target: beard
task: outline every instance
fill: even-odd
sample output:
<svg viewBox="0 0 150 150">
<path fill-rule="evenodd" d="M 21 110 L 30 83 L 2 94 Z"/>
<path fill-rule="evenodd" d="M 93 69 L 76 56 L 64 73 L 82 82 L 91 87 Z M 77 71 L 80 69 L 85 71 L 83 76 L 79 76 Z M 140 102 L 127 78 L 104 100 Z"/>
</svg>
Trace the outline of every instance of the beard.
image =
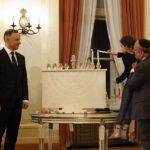
<svg viewBox="0 0 150 150">
<path fill-rule="evenodd" d="M 141 61 L 142 59 L 139 57 L 141 56 L 135 55 L 135 57 L 137 61 Z"/>
</svg>

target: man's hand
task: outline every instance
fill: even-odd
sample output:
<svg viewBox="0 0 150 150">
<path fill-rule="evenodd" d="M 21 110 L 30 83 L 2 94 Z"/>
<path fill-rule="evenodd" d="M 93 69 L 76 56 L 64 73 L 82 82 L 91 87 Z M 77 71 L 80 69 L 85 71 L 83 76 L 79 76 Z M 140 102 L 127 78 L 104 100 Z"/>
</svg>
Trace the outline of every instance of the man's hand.
<svg viewBox="0 0 150 150">
<path fill-rule="evenodd" d="M 135 68 L 137 64 L 137 62 L 136 62 L 132 63 L 132 64 L 131 68 Z"/>
<path fill-rule="evenodd" d="M 2 109 L 0 104 L 0 106 L 0 112 Z"/>
<path fill-rule="evenodd" d="M 22 106 L 23 109 L 27 109 L 29 105 L 29 103 L 25 101 L 23 101 Z"/>
</svg>

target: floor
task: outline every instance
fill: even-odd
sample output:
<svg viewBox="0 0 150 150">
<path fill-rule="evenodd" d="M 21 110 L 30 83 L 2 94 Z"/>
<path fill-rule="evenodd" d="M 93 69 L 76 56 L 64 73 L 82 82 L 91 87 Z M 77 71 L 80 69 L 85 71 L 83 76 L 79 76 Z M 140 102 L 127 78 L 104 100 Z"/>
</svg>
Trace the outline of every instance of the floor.
<svg viewBox="0 0 150 150">
<path fill-rule="evenodd" d="M 125 146 L 123 147 L 112 147 L 107 150 L 142 150 L 144 149 L 140 146 Z M 75 150 L 100 150 L 97 148 L 88 148 L 90 149 L 87 148 L 85 149 L 72 149 Z"/>
<path fill-rule="evenodd" d="M 114 147 L 109 148 L 108 150 L 142 150 L 144 149 L 140 146 L 139 145 L 135 146 L 128 146 Z M 26 145 L 17 145 L 15 150 L 38 150 L 39 148 L 37 144 L 33 145 L 35 144 L 31 144 Z M 74 150 L 99 150 L 99 148 L 83 148 L 81 149 L 71 149 Z M 53 150 L 60 150 L 59 146 L 58 145 L 54 145 L 53 148 Z M 45 148 L 44 150 L 48 150 L 47 144 L 46 143 Z M 3 150 L 3 146 L 2 145 L 2 150 Z"/>
</svg>

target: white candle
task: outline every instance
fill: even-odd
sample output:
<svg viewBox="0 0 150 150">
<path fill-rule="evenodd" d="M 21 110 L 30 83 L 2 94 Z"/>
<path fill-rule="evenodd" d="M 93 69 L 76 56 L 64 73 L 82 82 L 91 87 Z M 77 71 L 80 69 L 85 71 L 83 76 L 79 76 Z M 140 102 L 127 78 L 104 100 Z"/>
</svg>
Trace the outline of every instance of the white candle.
<svg viewBox="0 0 150 150">
<path fill-rule="evenodd" d="M 99 63 L 99 51 L 97 51 L 97 63 Z"/>
<path fill-rule="evenodd" d="M 14 24 L 14 15 L 12 21 Z"/>
<path fill-rule="evenodd" d="M 39 19 L 39 26 L 40 24 L 40 17 Z"/>
<path fill-rule="evenodd" d="M 92 51 L 92 65 L 93 63 L 93 49 Z"/>
<path fill-rule="evenodd" d="M 30 17 L 28 17 L 28 23 L 30 23 Z"/>
</svg>

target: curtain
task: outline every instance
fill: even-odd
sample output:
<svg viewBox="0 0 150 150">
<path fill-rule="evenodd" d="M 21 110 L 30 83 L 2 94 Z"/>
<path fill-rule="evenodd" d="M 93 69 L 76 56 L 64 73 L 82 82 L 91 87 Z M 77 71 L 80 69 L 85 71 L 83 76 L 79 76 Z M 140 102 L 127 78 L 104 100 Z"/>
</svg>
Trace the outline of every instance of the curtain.
<svg viewBox="0 0 150 150">
<path fill-rule="evenodd" d="M 122 27 L 123 35 L 128 35 L 128 34 L 133 36 L 137 39 L 143 38 L 144 36 L 144 0 L 121 0 L 122 16 Z"/>
<path fill-rule="evenodd" d="M 74 55 L 76 56 L 76 60 L 77 58 L 79 44 L 80 34 L 81 19 L 82 13 L 82 0 L 60 0 L 60 4 L 59 13 L 60 16 L 59 21 L 59 58 L 59 62 L 63 64 L 63 65 L 66 63 L 70 64 L 71 56 Z"/>
<path fill-rule="evenodd" d="M 78 62 L 84 64 L 86 63 L 91 47 L 91 42 L 93 31 L 95 19 L 96 10 L 97 0 L 83 0 L 83 5 L 82 18 L 81 29 L 80 42 L 78 56 Z"/>
<path fill-rule="evenodd" d="M 77 59 L 78 51 L 80 35 L 80 30 L 82 14 L 82 0 L 60 0 L 59 9 L 59 62 L 63 64 L 64 65 L 65 63 L 69 64 L 70 67 L 71 65 L 71 56 L 74 55 L 75 55 L 77 61 Z M 60 124 L 59 127 L 60 141 L 60 145 L 61 149 L 65 149 L 65 147 L 67 147 L 71 145 L 72 141 L 72 135 L 70 131 L 70 125 L 66 124 Z"/>
<path fill-rule="evenodd" d="M 70 124 L 59 124 L 59 129 L 60 143 L 60 149 L 65 150 L 67 146 L 68 148 L 72 143 L 72 132 L 70 130 Z"/>
<path fill-rule="evenodd" d="M 120 42 L 119 42 L 122 36 L 121 19 L 121 5 L 120 0 L 105 0 L 104 3 L 104 7 L 105 11 L 106 21 L 108 33 L 109 38 L 110 42 L 111 48 L 112 49 L 117 52 L 120 52 L 121 51 Z M 122 73 L 124 68 L 122 60 L 117 58 L 118 57 L 114 57 L 115 63 L 119 74 L 121 74 Z"/>
</svg>

